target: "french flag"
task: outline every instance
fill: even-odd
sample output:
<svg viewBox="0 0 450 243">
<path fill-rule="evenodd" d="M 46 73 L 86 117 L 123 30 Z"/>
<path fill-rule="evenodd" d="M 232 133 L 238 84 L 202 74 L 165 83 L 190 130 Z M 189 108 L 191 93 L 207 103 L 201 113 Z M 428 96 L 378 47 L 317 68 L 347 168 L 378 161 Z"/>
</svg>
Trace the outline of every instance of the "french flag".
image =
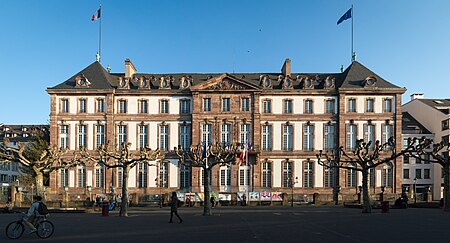
<svg viewBox="0 0 450 243">
<path fill-rule="evenodd" d="M 92 15 L 91 20 L 94 21 L 100 18 L 101 16 L 101 8 L 100 8 Z"/>
</svg>

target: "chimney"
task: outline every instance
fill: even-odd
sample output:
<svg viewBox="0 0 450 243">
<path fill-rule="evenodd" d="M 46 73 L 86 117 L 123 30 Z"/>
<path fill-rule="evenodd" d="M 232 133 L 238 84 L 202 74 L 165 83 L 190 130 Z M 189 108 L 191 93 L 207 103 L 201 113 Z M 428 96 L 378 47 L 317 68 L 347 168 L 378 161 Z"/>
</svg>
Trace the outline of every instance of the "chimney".
<svg viewBox="0 0 450 243">
<path fill-rule="evenodd" d="M 291 71 L 290 66 L 291 61 L 288 57 L 285 61 L 281 70 L 284 76 L 287 77 L 285 76 L 289 76 L 291 75 Z"/>
<path fill-rule="evenodd" d="M 414 93 L 410 95 L 411 101 L 417 99 L 424 99 L 425 97 L 424 98 L 424 93 Z"/>
<path fill-rule="evenodd" d="M 136 73 L 136 69 L 133 64 L 129 58 L 125 59 L 125 78 L 130 78 Z"/>
</svg>

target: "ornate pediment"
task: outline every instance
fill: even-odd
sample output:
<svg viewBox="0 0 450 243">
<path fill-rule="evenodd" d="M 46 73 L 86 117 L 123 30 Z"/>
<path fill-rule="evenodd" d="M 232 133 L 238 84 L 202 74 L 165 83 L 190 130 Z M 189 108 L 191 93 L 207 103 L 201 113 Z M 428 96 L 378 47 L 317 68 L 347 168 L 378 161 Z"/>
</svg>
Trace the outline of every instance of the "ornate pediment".
<svg viewBox="0 0 450 243">
<path fill-rule="evenodd" d="M 226 91 L 247 90 L 251 90 L 260 89 L 259 87 L 255 85 L 244 80 L 240 79 L 228 74 L 223 74 L 219 76 L 214 78 L 211 78 L 207 81 L 194 87 L 193 86 L 193 90 L 211 90 Z"/>
<path fill-rule="evenodd" d="M 230 79 L 224 79 L 212 85 L 207 87 L 205 90 L 243 90 L 247 88 L 243 86 L 234 82 Z"/>
</svg>

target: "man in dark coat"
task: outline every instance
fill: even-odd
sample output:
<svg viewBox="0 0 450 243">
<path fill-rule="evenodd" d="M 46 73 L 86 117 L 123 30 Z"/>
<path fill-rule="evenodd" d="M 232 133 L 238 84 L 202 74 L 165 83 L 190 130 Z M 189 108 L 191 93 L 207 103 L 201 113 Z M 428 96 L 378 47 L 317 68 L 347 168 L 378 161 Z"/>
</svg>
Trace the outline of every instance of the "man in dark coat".
<svg viewBox="0 0 450 243">
<path fill-rule="evenodd" d="M 177 210 L 179 202 L 176 192 L 172 192 L 171 200 L 170 202 L 171 210 L 171 214 L 169 223 L 173 223 L 172 218 L 173 220 L 173 214 L 174 214 L 178 217 L 179 221 L 179 223 L 182 223 L 183 221 L 179 215 L 178 216 Z"/>
</svg>

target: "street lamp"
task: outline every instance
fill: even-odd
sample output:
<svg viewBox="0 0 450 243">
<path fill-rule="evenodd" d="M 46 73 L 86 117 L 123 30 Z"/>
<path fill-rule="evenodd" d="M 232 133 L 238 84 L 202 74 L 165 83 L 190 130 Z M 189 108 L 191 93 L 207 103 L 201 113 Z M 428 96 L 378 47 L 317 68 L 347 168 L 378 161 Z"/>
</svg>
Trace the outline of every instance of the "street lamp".
<svg viewBox="0 0 450 243">
<path fill-rule="evenodd" d="M 359 191 L 358 196 L 358 201 L 360 205 L 361 203 L 361 198 L 362 190 L 362 186 L 358 186 Z"/>
<path fill-rule="evenodd" d="M 87 190 L 89 195 L 89 201 L 92 201 L 91 196 L 92 186 L 88 185 L 90 186 L 87 186 Z"/>
<path fill-rule="evenodd" d="M 21 193 L 23 189 L 22 187 L 18 187 L 19 197 L 19 207 L 21 207 L 22 197 L 21 198 Z"/>
<path fill-rule="evenodd" d="M 69 190 L 68 186 L 66 186 L 64 187 L 66 202 L 66 208 L 68 208 L 68 188 Z"/>
</svg>

